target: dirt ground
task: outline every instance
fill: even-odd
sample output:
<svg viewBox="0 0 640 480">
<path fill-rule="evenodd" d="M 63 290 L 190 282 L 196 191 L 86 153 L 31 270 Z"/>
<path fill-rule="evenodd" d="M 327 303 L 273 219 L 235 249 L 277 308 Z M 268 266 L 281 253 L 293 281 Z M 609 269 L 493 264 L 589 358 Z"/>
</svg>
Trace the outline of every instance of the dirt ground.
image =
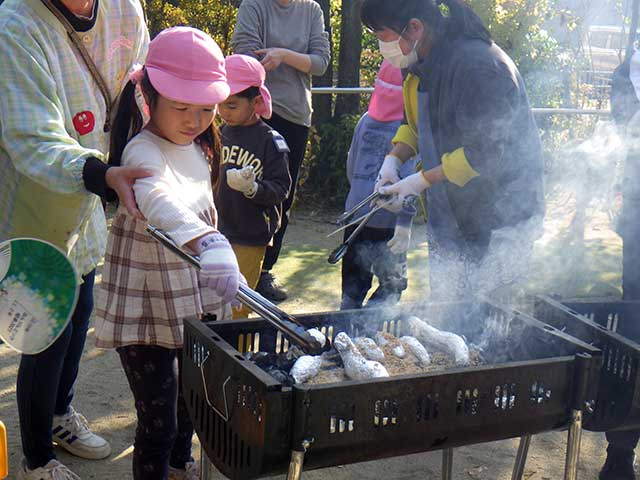
<svg viewBox="0 0 640 480">
<path fill-rule="evenodd" d="M 607 214 L 600 201 L 577 205 L 576 197 L 570 192 L 551 192 L 545 224 L 545 235 L 537 242 L 534 266 L 529 281 L 529 291 L 575 295 L 616 292 L 620 285 L 621 245 L 619 238 L 611 231 Z M 88 340 L 76 391 L 75 407 L 89 418 L 93 429 L 111 442 L 113 454 L 104 461 L 84 461 L 60 452 L 60 459 L 84 479 L 123 480 L 130 478 L 132 446 L 135 426 L 135 411 L 123 372 L 114 352 L 95 349 L 93 331 Z M 340 241 L 324 238 L 333 226 L 325 220 L 331 216 L 327 213 L 308 210 L 296 212 L 291 223 L 283 256 L 276 269 L 277 275 L 290 290 L 291 299 L 280 306 L 293 313 L 336 309 L 339 304 L 339 266 L 331 266 L 325 261 L 328 254 Z M 441 453 L 435 452 L 310 472 L 303 477 L 309 479 L 438 479 L 440 474 Z M 454 457 L 454 479 L 506 480 L 511 478 L 511 470 L 517 448 L 517 439 L 455 449 Z M 11 472 L 14 472 L 21 458 L 20 439 L 15 393 L 18 356 L 5 346 L 0 346 L 0 416 L 8 430 Z M 552 432 L 534 437 L 524 476 L 528 480 L 553 480 L 562 479 L 567 432 Z M 403 299 L 410 300 L 421 298 L 428 292 L 426 268 L 427 255 L 423 225 L 417 225 L 414 230 L 409 260 L 410 288 Z M 595 479 L 604 459 L 606 443 L 603 435 L 585 432 L 583 436 L 579 478 L 587 480 Z M 199 457 L 198 440 L 194 437 L 194 454 Z M 224 478 L 217 473 L 209 478 Z"/>
</svg>

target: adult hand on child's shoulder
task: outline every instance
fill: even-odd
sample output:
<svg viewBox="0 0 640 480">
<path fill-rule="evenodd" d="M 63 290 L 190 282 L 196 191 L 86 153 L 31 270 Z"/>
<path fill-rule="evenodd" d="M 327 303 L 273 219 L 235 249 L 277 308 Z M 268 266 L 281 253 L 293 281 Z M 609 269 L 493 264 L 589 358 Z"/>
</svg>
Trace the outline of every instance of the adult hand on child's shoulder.
<svg viewBox="0 0 640 480">
<path fill-rule="evenodd" d="M 115 166 L 108 169 L 106 173 L 105 178 L 108 187 L 115 191 L 121 204 L 124 205 L 130 215 L 139 220 L 145 220 L 145 218 L 138 208 L 133 190 L 133 185 L 138 178 L 145 178 L 153 175 L 153 173 L 146 169 L 138 167 L 119 166 Z"/>
</svg>

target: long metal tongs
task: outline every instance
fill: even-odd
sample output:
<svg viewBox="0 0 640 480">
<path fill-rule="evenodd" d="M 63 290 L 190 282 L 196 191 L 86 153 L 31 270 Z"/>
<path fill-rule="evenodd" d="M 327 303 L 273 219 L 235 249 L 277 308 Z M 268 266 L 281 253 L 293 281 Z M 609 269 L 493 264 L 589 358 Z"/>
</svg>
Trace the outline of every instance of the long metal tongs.
<svg viewBox="0 0 640 480">
<path fill-rule="evenodd" d="M 380 195 L 376 190 L 371 194 L 365 198 L 349 210 L 341 214 L 336 221 L 337 224 L 340 225 L 344 224 L 347 220 L 357 213 L 358 210 L 376 200 Z"/>
<path fill-rule="evenodd" d="M 245 285 L 240 284 L 236 299 L 260 315 L 295 343 L 304 351 L 311 354 L 318 354 L 330 348 L 328 341 L 323 345 L 314 337 L 308 333 L 303 325 L 294 317 L 280 309 L 257 292 Z M 175 254 L 199 270 L 200 266 L 199 258 L 181 248 L 163 231 L 152 225 L 147 225 L 146 231 L 156 240 Z"/>
<path fill-rule="evenodd" d="M 329 234 L 328 237 L 333 235 L 351 226 L 358 224 L 358 225 L 343 243 L 333 250 L 329 256 L 327 261 L 331 264 L 335 264 L 343 258 L 346 253 L 349 246 L 366 225 L 371 218 L 381 209 L 394 199 L 389 199 L 378 204 L 374 207 L 366 214 L 349 223 L 337 229 Z M 382 197 L 386 199 L 388 197 Z"/>
</svg>

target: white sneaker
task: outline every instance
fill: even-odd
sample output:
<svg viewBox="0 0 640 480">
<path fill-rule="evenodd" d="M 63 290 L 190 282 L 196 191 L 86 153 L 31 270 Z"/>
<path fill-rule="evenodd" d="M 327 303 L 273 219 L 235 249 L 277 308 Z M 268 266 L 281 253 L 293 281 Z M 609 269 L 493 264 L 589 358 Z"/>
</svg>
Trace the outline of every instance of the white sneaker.
<svg viewBox="0 0 640 480">
<path fill-rule="evenodd" d="M 87 421 L 85 417 L 74 410 L 73 407 L 69 407 L 69 411 L 66 415 L 60 416 L 54 416 L 52 431 L 53 439 L 54 443 L 63 448 L 72 454 L 85 459 L 102 459 L 108 457 L 111 452 L 110 444 L 103 438 L 93 433 L 90 429 Z"/>
<path fill-rule="evenodd" d="M 29 470 L 24 462 L 18 472 L 17 479 L 20 480 L 81 480 L 79 476 L 74 473 L 61 463 L 55 459 L 48 462 L 44 467 L 40 467 L 33 470 Z"/>
<path fill-rule="evenodd" d="M 200 468 L 198 464 L 194 461 L 190 461 L 185 464 L 185 469 L 180 469 L 174 468 L 170 466 L 169 471 L 168 480 L 200 480 Z"/>
</svg>

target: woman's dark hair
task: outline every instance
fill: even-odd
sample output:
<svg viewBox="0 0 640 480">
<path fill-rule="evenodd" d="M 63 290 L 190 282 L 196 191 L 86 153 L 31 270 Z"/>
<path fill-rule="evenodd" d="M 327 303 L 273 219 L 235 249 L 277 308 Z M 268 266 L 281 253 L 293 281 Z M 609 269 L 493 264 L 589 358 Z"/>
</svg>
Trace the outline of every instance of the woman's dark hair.
<svg viewBox="0 0 640 480">
<path fill-rule="evenodd" d="M 233 94 L 235 95 L 244 98 L 252 99 L 256 97 L 260 96 L 260 92 L 259 88 L 255 86 L 252 86 L 240 92 Z"/>
<path fill-rule="evenodd" d="M 123 152 L 128 142 L 141 131 L 144 125 L 143 118 L 136 101 L 136 85 L 130 80 L 125 87 L 119 99 L 118 107 L 111 130 L 109 154 L 109 165 L 120 166 Z M 211 126 L 196 138 L 196 142 L 201 146 L 207 158 L 211 171 L 213 184 L 219 163 L 221 144 L 217 127 L 213 121 Z M 159 94 L 150 82 L 146 70 L 144 70 L 140 84 L 142 91 L 146 97 L 150 112 L 155 108 Z"/>
<path fill-rule="evenodd" d="M 406 27 L 410 19 L 415 18 L 420 19 L 431 29 L 437 38 L 444 36 L 450 39 L 454 39 L 462 35 L 472 38 L 476 38 L 491 43 L 491 35 L 475 12 L 462 0 L 364 0 L 361 9 L 362 22 L 370 29 L 377 31 L 387 28 L 400 34 Z M 448 11 L 447 15 L 442 13 L 440 5 L 444 5 Z"/>
</svg>

